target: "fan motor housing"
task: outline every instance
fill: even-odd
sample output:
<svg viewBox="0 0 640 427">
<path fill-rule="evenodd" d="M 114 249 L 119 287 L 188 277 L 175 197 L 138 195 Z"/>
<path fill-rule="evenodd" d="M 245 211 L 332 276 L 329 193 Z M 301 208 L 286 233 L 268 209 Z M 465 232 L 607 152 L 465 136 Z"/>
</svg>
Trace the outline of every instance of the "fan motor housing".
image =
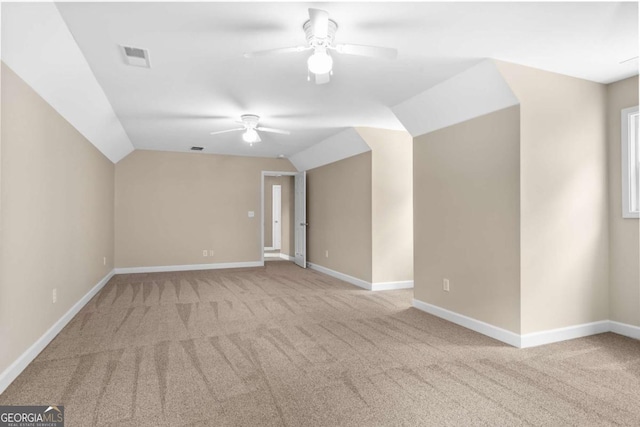
<svg viewBox="0 0 640 427">
<path fill-rule="evenodd" d="M 338 26 L 336 22 L 330 19 L 328 21 L 328 30 L 326 38 L 319 38 L 314 35 L 311 23 L 311 20 L 307 20 L 303 25 L 308 45 L 313 48 L 320 47 L 330 47 L 333 43 L 335 34 L 338 28 Z"/>
<path fill-rule="evenodd" d="M 259 116 L 251 114 L 245 114 L 247 115 L 242 115 L 241 118 L 242 123 L 249 127 L 253 128 L 257 127 L 259 120 Z"/>
</svg>

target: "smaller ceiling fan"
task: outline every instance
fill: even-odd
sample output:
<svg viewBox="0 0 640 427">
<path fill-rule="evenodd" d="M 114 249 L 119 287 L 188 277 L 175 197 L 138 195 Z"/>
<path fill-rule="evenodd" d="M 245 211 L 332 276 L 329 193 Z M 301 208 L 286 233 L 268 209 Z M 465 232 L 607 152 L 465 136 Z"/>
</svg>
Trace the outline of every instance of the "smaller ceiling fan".
<svg viewBox="0 0 640 427">
<path fill-rule="evenodd" d="M 259 116 L 250 114 L 241 115 L 241 121 L 236 121 L 244 126 L 242 127 L 220 131 L 211 132 L 211 135 L 214 135 L 237 131 L 244 131 L 242 137 L 244 141 L 252 145 L 261 141 L 258 131 L 262 132 L 277 133 L 277 134 L 290 135 L 289 131 L 258 126 Z"/>
<path fill-rule="evenodd" d="M 302 46 L 281 48 L 245 53 L 246 58 L 271 54 L 290 53 L 312 50 L 315 52 L 308 58 L 307 64 L 309 72 L 314 74 L 316 84 L 324 84 L 329 82 L 332 72 L 333 60 L 328 52 L 332 50 L 338 53 L 378 58 L 395 59 L 398 53 L 396 49 L 372 46 L 351 44 L 335 44 L 334 39 L 338 26 L 336 22 L 330 19 L 327 11 L 324 10 L 309 8 L 309 19 L 302 25 L 306 36 L 307 46 Z"/>
</svg>

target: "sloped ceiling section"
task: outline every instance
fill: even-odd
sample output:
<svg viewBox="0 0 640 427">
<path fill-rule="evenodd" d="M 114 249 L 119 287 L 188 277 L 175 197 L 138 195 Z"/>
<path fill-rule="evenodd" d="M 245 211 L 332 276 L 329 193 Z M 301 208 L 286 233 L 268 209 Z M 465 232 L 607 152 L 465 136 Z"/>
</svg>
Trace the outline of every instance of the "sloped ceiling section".
<svg viewBox="0 0 640 427">
<path fill-rule="evenodd" d="M 372 150 L 369 146 L 354 128 L 348 128 L 288 158 L 298 171 L 302 171 L 312 169 L 363 153 Z"/>
<path fill-rule="evenodd" d="M 111 161 L 116 163 L 130 153 L 134 148 L 113 110 L 111 105 L 57 9 L 53 3 L 2 3 L 2 60 Z"/>
<path fill-rule="evenodd" d="M 495 63 L 491 60 L 484 60 L 478 64 L 411 98 L 395 106 L 392 110 L 410 134 L 414 137 L 428 133 L 518 104 L 520 103 L 498 70 Z"/>
</svg>

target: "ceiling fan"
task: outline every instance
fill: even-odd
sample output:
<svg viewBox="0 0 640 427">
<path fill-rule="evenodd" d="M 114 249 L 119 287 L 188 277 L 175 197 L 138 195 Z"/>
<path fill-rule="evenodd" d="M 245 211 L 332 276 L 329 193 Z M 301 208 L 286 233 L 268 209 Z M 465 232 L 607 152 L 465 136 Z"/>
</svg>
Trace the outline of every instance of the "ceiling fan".
<svg viewBox="0 0 640 427">
<path fill-rule="evenodd" d="M 211 135 L 214 135 L 237 131 L 244 131 L 242 137 L 244 141 L 252 145 L 261 141 L 258 131 L 262 132 L 277 133 L 277 134 L 290 135 L 289 131 L 258 126 L 259 116 L 250 114 L 241 115 L 241 120 L 236 122 L 244 126 L 240 127 L 221 131 L 211 132 Z"/>
<path fill-rule="evenodd" d="M 335 44 L 334 39 L 338 26 L 336 22 L 330 19 L 327 11 L 324 10 L 309 8 L 309 19 L 302 25 L 306 36 L 307 45 L 274 49 L 245 53 L 246 58 L 272 54 L 299 52 L 310 50 L 314 51 L 307 61 L 308 71 L 314 74 L 316 84 L 324 84 L 329 82 L 332 72 L 333 60 L 328 51 L 334 51 L 338 53 L 378 58 L 393 59 L 397 58 L 397 50 L 392 48 L 350 44 Z"/>
</svg>

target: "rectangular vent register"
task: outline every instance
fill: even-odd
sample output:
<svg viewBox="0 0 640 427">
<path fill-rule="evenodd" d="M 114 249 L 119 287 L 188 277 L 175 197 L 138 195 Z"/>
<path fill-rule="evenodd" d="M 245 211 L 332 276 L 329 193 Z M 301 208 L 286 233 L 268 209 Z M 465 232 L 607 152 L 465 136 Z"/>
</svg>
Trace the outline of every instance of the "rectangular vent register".
<svg viewBox="0 0 640 427">
<path fill-rule="evenodd" d="M 125 61 L 128 65 L 136 66 L 141 67 L 150 68 L 149 54 L 146 49 L 125 46 L 121 46 L 124 55 Z"/>
</svg>

